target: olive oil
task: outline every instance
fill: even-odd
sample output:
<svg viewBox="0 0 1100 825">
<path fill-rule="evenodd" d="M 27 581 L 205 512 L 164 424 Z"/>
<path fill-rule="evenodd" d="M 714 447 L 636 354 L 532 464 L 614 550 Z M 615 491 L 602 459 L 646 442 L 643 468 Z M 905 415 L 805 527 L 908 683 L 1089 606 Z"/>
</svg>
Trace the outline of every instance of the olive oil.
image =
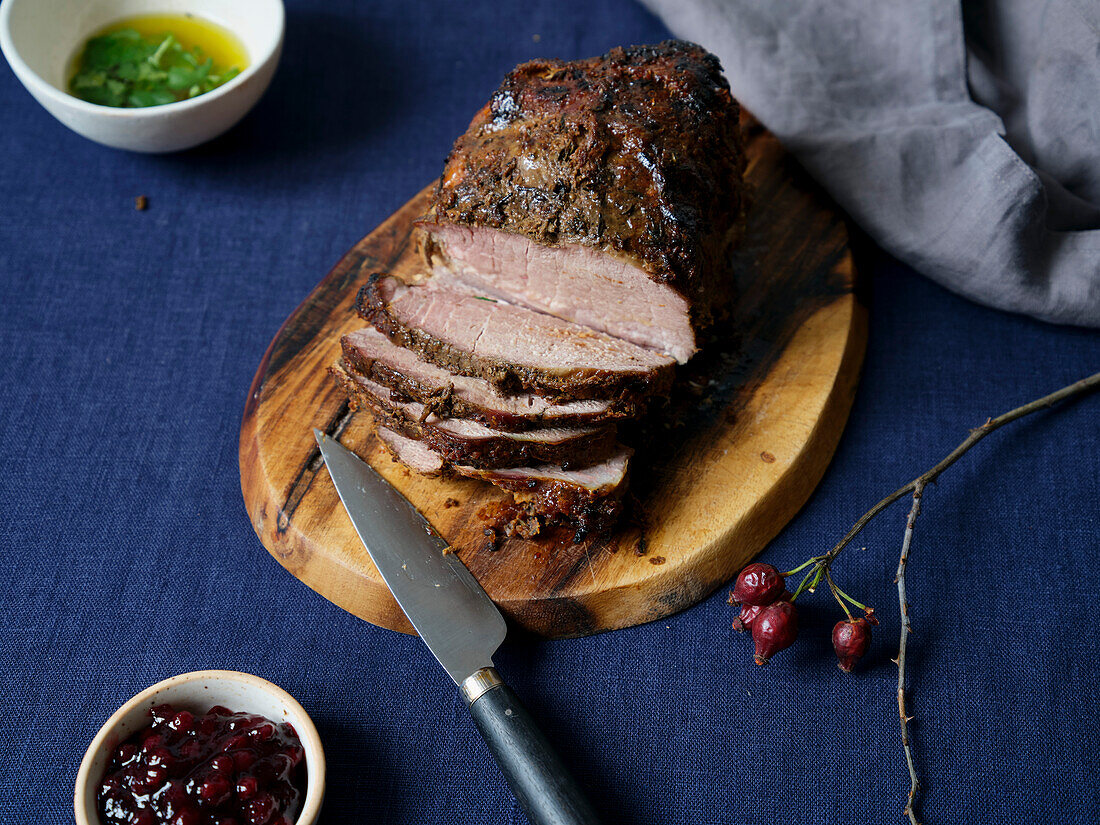
<svg viewBox="0 0 1100 825">
<path fill-rule="evenodd" d="M 191 14 L 160 14 L 135 16 L 119 20 L 99 30 L 84 43 L 71 61 L 68 86 L 70 93 L 94 104 L 121 107 L 143 107 L 180 101 L 203 94 L 229 81 L 247 67 L 249 60 L 245 47 L 234 34 L 217 24 Z"/>
<path fill-rule="evenodd" d="M 207 56 L 213 59 L 214 66 L 222 68 L 236 67 L 242 71 L 249 65 L 249 59 L 245 47 L 236 35 L 220 25 L 190 14 L 161 14 L 157 15 L 143 15 L 122 19 L 96 32 L 93 36 L 111 33 L 127 28 L 135 30 L 144 38 L 156 39 L 165 33 L 171 33 L 186 51 L 196 46 Z"/>
</svg>

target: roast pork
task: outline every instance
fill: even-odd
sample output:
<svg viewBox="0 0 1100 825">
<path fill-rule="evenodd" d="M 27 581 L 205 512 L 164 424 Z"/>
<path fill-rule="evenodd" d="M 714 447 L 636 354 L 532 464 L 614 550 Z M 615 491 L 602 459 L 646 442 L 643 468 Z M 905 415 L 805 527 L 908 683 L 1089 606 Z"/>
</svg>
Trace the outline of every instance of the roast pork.
<svg viewBox="0 0 1100 825">
<path fill-rule="evenodd" d="M 427 212 L 416 224 L 425 269 L 415 286 L 377 272 L 357 296 L 356 310 L 371 326 L 343 337 L 341 365 L 333 370 L 353 404 L 370 409 L 382 440 L 398 461 L 425 475 L 450 473 L 486 481 L 511 492 L 524 510 L 524 536 L 542 524 L 565 521 L 583 531 L 609 528 L 621 511 L 631 450 L 618 442 L 619 424 L 640 416 L 672 386 L 675 364 L 687 362 L 699 348 L 702 330 L 727 312 L 734 289 L 729 258 L 742 233 L 747 199 L 738 106 L 714 56 L 692 43 L 671 42 L 614 50 L 601 57 L 569 62 L 542 59 L 515 68 L 453 146 Z"/>
<path fill-rule="evenodd" d="M 697 349 L 697 330 L 725 310 L 730 298 L 729 254 L 743 230 L 746 199 L 742 176 L 745 165 L 738 110 L 716 57 L 694 44 L 671 40 L 659 45 L 614 49 L 602 57 L 569 62 L 540 59 L 514 69 L 452 148 L 437 188 L 431 213 L 421 222 L 427 263 L 433 270 L 454 273 L 481 291 L 671 355 L 683 364 Z"/>
</svg>

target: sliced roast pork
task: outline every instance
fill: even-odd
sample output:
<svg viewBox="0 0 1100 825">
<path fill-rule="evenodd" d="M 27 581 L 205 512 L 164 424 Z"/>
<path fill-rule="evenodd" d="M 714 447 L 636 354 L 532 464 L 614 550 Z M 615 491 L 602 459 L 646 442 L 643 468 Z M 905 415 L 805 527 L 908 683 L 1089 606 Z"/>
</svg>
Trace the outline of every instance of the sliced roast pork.
<svg viewBox="0 0 1100 825">
<path fill-rule="evenodd" d="M 439 416 L 469 419 L 499 430 L 522 430 L 551 426 L 587 426 L 632 415 L 635 411 L 634 405 L 595 399 L 555 403 L 546 397 L 535 394 L 504 395 L 485 379 L 453 374 L 419 357 L 414 351 L 397 346 L 375 328 L 367 327 L 342 337 L 343 368 L 388 387 L 401 397 L 422 403 Z"/>
<path fill-rule="evenodd" d="M 423 403 L 394 399 L 392 390 L 362 376 L 334 370 L 349 396 L 366 405 L 391 428 L 420 440 L 451 463 L 462 463 L 484 468 L 521 466 L 533 463 L 575 464 L 579 462 L 590 463 L 610 454 L 615 448 L 615 431 L 613 426 L 601 425 L 590 427 L 547 427 L 513 432 L 496 430 L 474 421 L 456 418 L 441 418 Z"/>
<path fill-rule="evenodd" d="M 651 278 L 646 272 L 624 257 L 575 244 L 552 247 L 543 246 L 524 236 L 486 227 L 434 222 L 419 224 L 432 235 L 423 248 L 435 273 L 446 273 L 488 297 L 510 301 L 670 355 L 678 361 L 686 361 L 695 350 L 695 334 L 691 322 L 689 301 L 674 289 Z"/>
<path fill-rule="evenodd" d="M 472 293 L 446 276 L 438 276 L 411 288 L 393 277 L 375 274 L 358 295 L 358 312 L 393 342 L 452 372 L 486 379 L 503 392 L 532 392 L 573 399 L 614 399 L 643 397 L 666 392 L 672 382 L 674 361 L 671 357 L 557 318 Z"/>
<path fill-rule="evenodd" d="M 538 525 L 563 519 L 584 531 L 608 528 L 619 513 L 631 451 L 616 442 L 615 423 L 644 413 L 648 401 L 669 391 L 675 366 L 695 354 L 701 330 L 727 311 L 734 289 L 730 256 L 743 231 L 747 196 L 738 109 L 715 57 L 694 44 L 670 40 L 660 45 L 615 49 L 602 57 L 570 62 L 539 60 L 515 68 L 453 146 L 427 213 L 416 223 L 428 277 L 413 287 L 385 274 L 373 274 L 358 295 L 357 310 L 373 327 L 343 337 L 343 370 L 336 370 L 353 403 L 370 409 L 382 439 L 399 461 L 424 474 L 455 473 L 506 488 Z"/>
<path fill-rule="evenodd" d="M 728 252 L 742 235 L 746 199 L 738 104 L 731 96 L 717 58 L 694 44 L 671 40 L 658 45 L 616 49 L 601 57 L 570 62 L 540 59 L 515 68 L 452 148 L 438 186 L 432 208 L 420 226 L 428 235 L 423 247 L 431 269 L 456 274 L 486 295 L 508 300 L 671 355 L 682 364 L 696 350 L 696 331 L 725 309 L 733 291 Z"/>
<path fill-rule="evenodd" d="M 443 472 L 445 464 L 441 455 L 433 450 L 421 441 L 403 435 L 384 426 L 377 428 L 377 433 L 394 458 L 410 468 L 424 475 L 431 476 L 438 476 Z"/>
<path fill-rule="evenodd" d="M 564 520 L 574 523 L 580 533 L 597 532 L 613 525 L 621 513 L 631 449 L 620 446 L 619 450 L 608 458 L 587 467 L 567 470 L 552 465 L 487 471 L 459 465 L 454 468 L 460 475 L 484 480 L 512 492 L 515 499 L 531 508 L 532 512 L 550 524 Z"/>
<path fill-rule="evenodd" d="M 512 492 L 517 500 L 529 506 L 534 514 L 547 522 L 555 522 L 564 519 L 573 523 L 583 532 L 597 531 L 611 525 L 620 513 L 622 495 L 625 490 L 631 450 L 622 446 L 607 459 L 584 468 L 568 470 L 552 465 L 513 468 L 502 470 L 486 470 L 459 464 L 451 465 L 438 453 L 426 446 L 423 442 L 383 426 L 378 428 L 378 434 L 396 459 L 425 475 L 437 475 L 448 470 L 465 477 L 483 480 Z"/>
</svg>

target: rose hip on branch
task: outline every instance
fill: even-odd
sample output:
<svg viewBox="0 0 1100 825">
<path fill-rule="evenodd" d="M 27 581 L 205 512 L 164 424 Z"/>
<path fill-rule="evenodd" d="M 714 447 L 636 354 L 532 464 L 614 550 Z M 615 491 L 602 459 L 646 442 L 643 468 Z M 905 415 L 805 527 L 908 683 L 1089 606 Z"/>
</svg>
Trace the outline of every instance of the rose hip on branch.
<svg viewBox="0 0 1100 825">
<path fill-rule="evenodd" d="M 752 633 L 755 646 L 755 662 L 759 665 L 765 665 L 775 653 L 787 648 L 796 640 L 798 633 L 798 619 L 796 606 L 788 601 L 777 601 L 763 609 L 752 624 Z"/>
<path fill-rule="evenodd" d="M 832 559 L 827 556 L 814 556 L 788 573 L 780 573 L 772 564 L 754 563 L 747 566 L 738 574 L 734 588 L 729 597 L 729 604 L 740 607 L 739 614 L 733 621 L 732 628 L 740 632 L 751 631 L 756 649 L 754 658 L 758 665 L 766 664 L 774 654 L 790 646 L 796 640 L 798 632 L 798 615 L 793 603 L 804 592 L 813 593 L 820 582 L 825 581 L 850 622 L 855 623 L 849 604 L 865 612 L 866 618 L 858 619 L 860 629 L 854 632 L 845 628 L 843 633 L 852 636 L 854 645 L 862 642 L 862 647 L 851 656 L 846 647 L 842 660 L 847 666 L 842 669 L 849 673 L 855 661 L 865 653 L 870 640 L 870 624 L 877 624 L 873 608 L 866 607 L 837 586 L 829 570 Z M 793 594 L 786 589 L 786 578 L 809 567 L 798 587 Z"/>
<path fill-rule="evenodd" d="M 756 618 L 767 605 L 756 605 L 742 604 L 739 616 L 735 618 L 732 624 L 733 629 L 739 632 L 751 631 L 752 625 Z M 785 590 L 776 601 L 791 601 L 792 594 Z M 731 593 L 730 603 L 735 604 Z"/>
<path fill-rule="evenodd" d="M 857 660 L 865 654 L 871 642 L 871 623 L 865 618 L 858 618 L 842 620 L 835 625 L 832 634 L 832 642 L 839 661 L 838 665 L 846 674 L 851 672 Z"/>
<path fill-rule="evenodd" d="M 774 566 L 764 563 L 754 563 L 747 566 L 738 574 L 732 597 L 736 603 L 762 606 L 769 605 L 781 595 L 785 588 L 785 579 Z"/>
<path fill-rule="evenodd" d="M 739 632 L 743 632 L 747 630 L 751 631 L 752 625 L 759 614 L 764 608 L 764 606 L 746 604 L 741 606 L 740 614 L 732 623 L 733 628 Z"/>
</svg>

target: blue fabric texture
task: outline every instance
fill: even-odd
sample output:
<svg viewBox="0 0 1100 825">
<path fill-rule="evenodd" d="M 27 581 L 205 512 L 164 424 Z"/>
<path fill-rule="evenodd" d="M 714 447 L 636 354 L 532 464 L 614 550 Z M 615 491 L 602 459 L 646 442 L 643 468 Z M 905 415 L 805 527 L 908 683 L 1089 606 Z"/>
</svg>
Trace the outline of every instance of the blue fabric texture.
<svg viewBox="0 0 1100 825">
<path fill-rule="evenodd" d="M 64 129 L 0 68 L 0 534 L 0 754 L 0 822 L 71 823 L 71 787 L 83 751 L 102 722 L 131 695 L 166 676 L 207 667 L 237 668 L 272 679 L 299 699 L 317 722 L 330 762 L 323 823 L 520 823 L 524 821 L 447 676 L 416 639 L 373 627 L 333 606 L 288 575 L 258 543 L 242 505 L 237 464 L 238 427 L 247 388 L 265 347 L 283 320 L 345 251 L 438 173 L 451 142 L 513 64 L 535 56 L 580 57 L 669 36 L 659 20 L 628 0 L 470 3 L 289 0 L 285 57 L 269 93 L 238 127 L 208 146 L 174 156 L 147 157 L 103 149 Z M 724 590 L 666 621 L 589 638 L 551 642 L 511 638 L 496 660 L 611 823 L 898 823 L 908 784 L 900 747 L 892 663 L 899 628 L 893 579 L 907 506 L 899 503 L 872 526 L 836 568 L 841 587 L 877 607 L 883 619 L 868 657 L 852 677 L 838 671 L 828 638 L 839 611 L 823 592 L 805 601 L 801 641 L 764 669 L 752 665 L 749 640 L 733 632 Z M 909 581 L 915 634 L 911 645 L 913 733 L 928 822 L 1100 822 L 1100 718 L 1095 712 L 1096 582 L 1100 580 L 1100 397 L 1094 395 L 993 434 L 929 490 L 915 536 Z M 984 419 L 1084 376 L 1100 367 L 1100 335 L 1090 330 L 1054 326 L 970 304 L 870 247 L 857 257 L 870 289 L 870 343 L 858 397 L 834 461 L 808 504 L 762 555 L 783 568 L 824 550 L 871 504 L 936 461 Z"/>
</svg>

